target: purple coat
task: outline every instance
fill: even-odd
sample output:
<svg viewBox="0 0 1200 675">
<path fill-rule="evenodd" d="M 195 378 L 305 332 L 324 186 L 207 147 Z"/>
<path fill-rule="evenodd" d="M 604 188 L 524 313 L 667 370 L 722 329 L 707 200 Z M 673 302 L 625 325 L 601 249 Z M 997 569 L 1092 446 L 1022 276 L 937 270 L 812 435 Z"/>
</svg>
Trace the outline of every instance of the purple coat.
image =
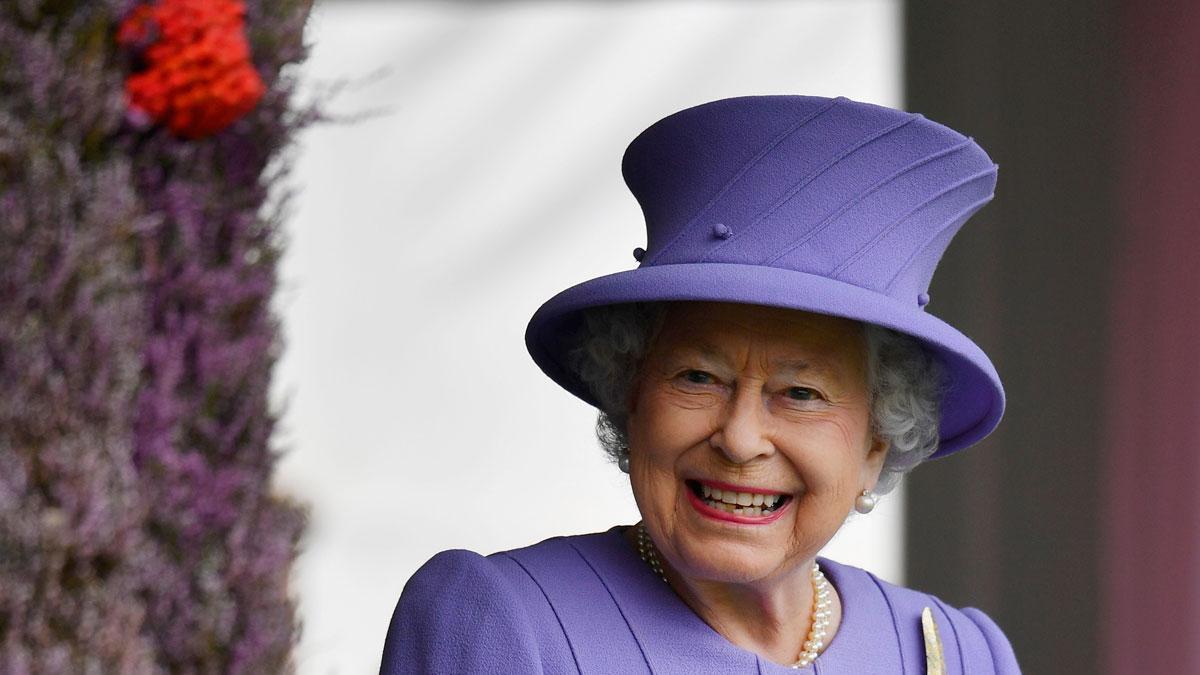
<svg viewBox="0 0 1200 675">
<path fill-rule="evenodd" d="M 819 563 L 842 600 L 842 622 L 828 647 L 811 666 L 796 671 L 736 646 L 708 626 L 650 570 L 623 538 L 620 525 L 602 533 L 552 538 L 532 546 L 483 556 L 467 550 L 446 550 L 429 559 L 406 584 L 394 613 L 384 647 L 381 673 L 640 673 L 673 674 L 720 673 L 926 674 L 921 608 L 931 606 L 943 643 L 947 675 L 1015 674 L 1020 672 L 1011 646 L 995 622 L 975 608 L 956 609 L 927 594 L 889 584 L 863 570 L 819 557 Z"/>
</svg>

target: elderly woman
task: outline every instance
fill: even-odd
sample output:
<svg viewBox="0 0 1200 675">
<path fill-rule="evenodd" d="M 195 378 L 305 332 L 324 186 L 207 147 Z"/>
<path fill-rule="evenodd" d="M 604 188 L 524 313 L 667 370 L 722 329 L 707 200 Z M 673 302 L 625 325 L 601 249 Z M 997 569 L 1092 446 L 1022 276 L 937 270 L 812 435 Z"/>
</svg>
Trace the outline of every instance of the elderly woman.
<svg viewBox="0 0 1200 675">
<path fill-rule="evenodd" d="M 853 510 L 865 514 L 919 462 L 967 447 L 992 431 L 1004 410 L 1003 390 L 990 360 L 971 340 L 925 311 L 933 269 L 959 227 L 992 197 L 997 168 L 973 140 L 918 115 L 840 98 L 753 96 L 715 101 L 677 112 L 652 125 L 629 144 L 622 173 L 646 214 L 648 244 L 634 251 L 639 267 L 578 284 L 547 301 L 532 318 L 525 338 L 534 360 L 556 383 L 599 409 L 598 436 L 628 478 L 642 521 L 595 534 L 557 537 L 525 548 L 488 555 L 453 549 L 434 556 L 407 583 L 392 619 L 381 665 L 384 673 L 781 673 L 803 668 L 815 673 L 1018 673 L 1017 661 L 1004 634 L 983 611 L 950 607 L 932 595 L 888 584 L 868 572 L 818 556 Z"/>
</svg>

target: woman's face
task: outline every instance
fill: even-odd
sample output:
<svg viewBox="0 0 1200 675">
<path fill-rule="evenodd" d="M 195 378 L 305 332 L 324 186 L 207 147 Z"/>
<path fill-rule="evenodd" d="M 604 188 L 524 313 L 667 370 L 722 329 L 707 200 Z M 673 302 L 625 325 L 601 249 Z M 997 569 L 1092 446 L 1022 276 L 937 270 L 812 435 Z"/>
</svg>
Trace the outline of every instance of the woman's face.
<svg viewBox="0 0 1200 675">
<path fill-rule="evenodd" d="M 871 437 L 864 336 L 859 322 L 792 310 L 737 304 L 685 302 L 669 304 L 663 326 L 642 362 L 631 393 L 628 422 L 631 487 L 646 526 L 666 560 L 680 573 L 693 578 L 744 584 L 808 570 L 799 566 L 812 559 L 840 528 L 861 490 L 874 487 L 886 453 L 886 444 Z"/>
</svg>

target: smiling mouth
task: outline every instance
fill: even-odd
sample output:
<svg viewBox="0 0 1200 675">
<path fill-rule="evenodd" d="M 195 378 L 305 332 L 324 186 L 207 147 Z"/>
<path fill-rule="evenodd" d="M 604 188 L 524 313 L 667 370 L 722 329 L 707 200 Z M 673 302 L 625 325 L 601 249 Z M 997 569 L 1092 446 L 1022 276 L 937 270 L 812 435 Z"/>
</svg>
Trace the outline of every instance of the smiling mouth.
<svg viewBox="0 0 1200 675">
<path fill-rule="evenodd" d="M 785 494 L 771 494 L 740 492 L 714 488 L 694 480 L 685 480 L 686 484 L 693 494 L 707 506 L 730 514 L 747 517 L 761 517 L 768 516 L 782 508 L 793 497 Z"/>
</svg>

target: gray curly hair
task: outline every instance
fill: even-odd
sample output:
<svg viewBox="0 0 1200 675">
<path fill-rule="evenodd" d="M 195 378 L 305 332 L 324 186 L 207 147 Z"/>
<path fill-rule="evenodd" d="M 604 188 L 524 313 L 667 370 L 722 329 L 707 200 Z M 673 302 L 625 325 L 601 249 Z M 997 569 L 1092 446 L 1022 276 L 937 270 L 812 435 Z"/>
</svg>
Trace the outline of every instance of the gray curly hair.
<svg viewBox="0 0 1200 675">
<path fill-rule="evenodd" d="M 875 491 L 879 495 L 888 494 L 905 475 L 937 450 L 939 436 L 939 403 L 943 385 L 943 370 L 916 339 L 881 326 L 864 322 L 871 411 L 871 428 L 876 437 L 888 441 L 889 449 Z M 569 354 L 572 367 L 600 404 L 596 433 L 602 447 L 614 462 L 628 447 L 626 400 L 642 358 L 661 327 L 665 313 L 665 303 L 631 303 L 601 306 L 585 310 L 576 346 Z"/>
</svg>

